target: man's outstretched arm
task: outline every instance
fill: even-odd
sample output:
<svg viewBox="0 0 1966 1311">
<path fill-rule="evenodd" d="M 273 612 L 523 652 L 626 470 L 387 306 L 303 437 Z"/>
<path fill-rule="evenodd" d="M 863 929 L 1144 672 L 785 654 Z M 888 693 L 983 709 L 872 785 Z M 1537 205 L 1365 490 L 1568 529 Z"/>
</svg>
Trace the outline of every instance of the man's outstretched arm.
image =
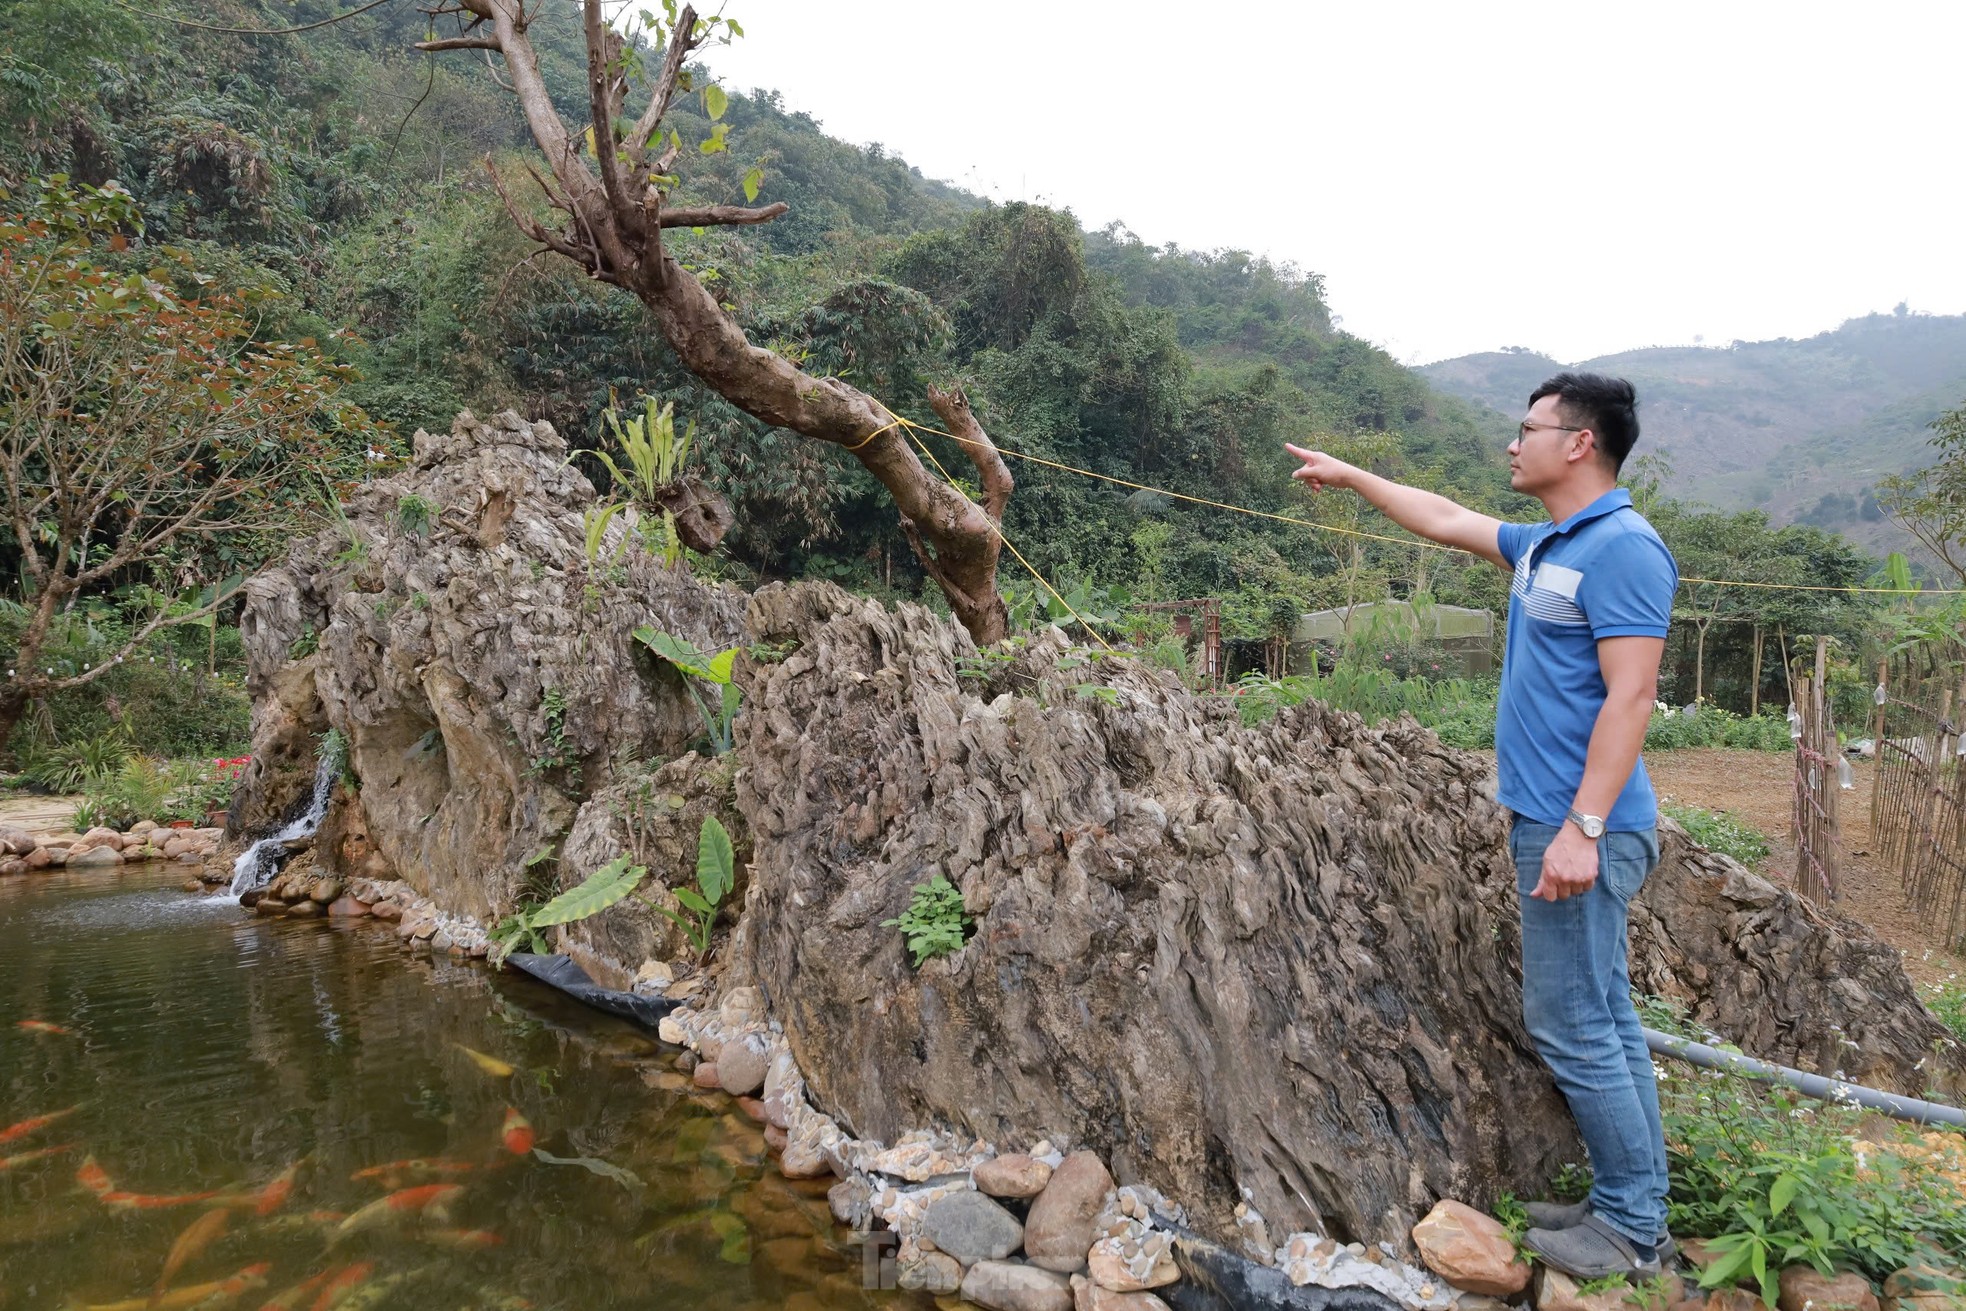
<svg viewBox="0 0 1966 1311">
<path fill-rule="evenodd" d="M 1304 463 L 1291 476 L 1318 491 L 1327 486 L 1355 491 L 1404 529 L 1438 543 L 1469 552 L 1503 569 L 1509 567 L 1499 549 L 1500 520 L 1477 512 L 1437 494 L 1393 482 L 1324 453 L 1286 444 L 1286 451 Z"/>
</svg>

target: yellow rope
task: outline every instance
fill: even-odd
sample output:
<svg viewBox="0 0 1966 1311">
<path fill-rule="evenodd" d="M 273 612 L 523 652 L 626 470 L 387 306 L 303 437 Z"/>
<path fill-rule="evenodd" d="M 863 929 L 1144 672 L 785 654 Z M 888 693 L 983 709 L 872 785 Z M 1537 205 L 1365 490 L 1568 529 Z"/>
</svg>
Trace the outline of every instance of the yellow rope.
<svg viewBox="0 0 1966 1311">
<path fill-rule="evenodd" d="M 897 417 L 854 445 L 842 448 L 848 452 L 857 452 L 876 438 L 899 425 L 913 426 L 906 419 Z"/>
<path fill-rule="evenodd" d="M 1109 652 L 1115 650 L 1090 622 L 1078 613 L 1062 595 L 1028 562 L 1003 533 L 1000 526 L 988 518 L 986 513 L 985 518 L 1000 542 L 1048 593 L 1053 597 Z M 941 464 L 930 448 L 920 438 L 911 434 L 919 448 L 952 487 L 962 494 L 954 479 Z M 911 429 L 918 426 L 904 419 L 899 421 Z"/>
<path fill-rule="evenodd" d="M 990 444 L 1000 453 L 1046 467 L 1195 504 L 1320 531 L 1415 548 L 1470 554 L 1459 549 L 1419 540 L 1395 537 L 1309 521 L 1285 515 L 1251 509 L 1108 475 Z M 1682 577 L 1679 583 L 1762 589 L 1906 596 L 1937 596 L 1966 594 L 1966 588 L 1924 588 L 1908 592 L 1900 589 L 1853 586 L 1788 584 Z M 902 418 L 896 421 L 914 431 L 932 433 L 972 447 L 982 443 Z"/>
</svg>

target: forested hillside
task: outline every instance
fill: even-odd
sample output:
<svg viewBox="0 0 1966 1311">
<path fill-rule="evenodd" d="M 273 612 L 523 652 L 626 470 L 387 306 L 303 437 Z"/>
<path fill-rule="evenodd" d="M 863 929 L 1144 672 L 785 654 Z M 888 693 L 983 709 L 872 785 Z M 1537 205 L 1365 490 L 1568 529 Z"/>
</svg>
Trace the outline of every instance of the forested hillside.
<svg viewBox="0 0 1966 1311">
<path fill-rule="evenodd" d="M 1779 523 L 1800 522 L 1840 531 L 1872 550 L 1902 549 L 1909 540 L 1879 509 L 1870 491 L 1880 478 L 1930 464 L 1930 422 L 1966 399 L 1966 318 L 1901 312 L 1860 317 L 1809 339 L 1735 343 L 1725 348 L 1654 348 L 1622 352 L 1573 366 L 1629 376 L 1640 389 L 1643 448 L 1663 455 L 1671 468 L 1667 490 L 1726 510 L 1759 508 Z M 1536 382 L 1563 365 L 1535 352 L 1516 350 L 1465 356 L 1425 366 L 1420 372 L 1441 389 L 1504 413 L 1513 413 Z"/>
</svg>

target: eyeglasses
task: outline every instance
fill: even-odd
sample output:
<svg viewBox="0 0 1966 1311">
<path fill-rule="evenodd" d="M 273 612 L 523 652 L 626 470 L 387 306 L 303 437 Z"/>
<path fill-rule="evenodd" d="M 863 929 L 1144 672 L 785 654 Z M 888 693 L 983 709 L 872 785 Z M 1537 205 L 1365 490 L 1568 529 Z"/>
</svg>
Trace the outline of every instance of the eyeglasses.
<svg viewBox="0 0 1966 1311">
<path fill-rule="evenodd" d="M 1589 430 L 1587 428 L 1532 422 L 1524 419 L 1519 425 L 1519 431 L 1518 440 L 1524 440 L 1533 430 L 1542 429 L 1550 429 L 1575 433 Z"/>
</svg>

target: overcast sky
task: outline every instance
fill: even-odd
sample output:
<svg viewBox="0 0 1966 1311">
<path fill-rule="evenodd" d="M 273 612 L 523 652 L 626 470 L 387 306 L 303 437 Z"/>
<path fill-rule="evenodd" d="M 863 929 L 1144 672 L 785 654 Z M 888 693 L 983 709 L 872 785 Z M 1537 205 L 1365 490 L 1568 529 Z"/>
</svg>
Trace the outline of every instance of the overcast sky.
<svg viewBox="0 0 1966 1311">
<path fill-rule="evenodd" d="M 1558 3 L 1166 3 L 729 0 L 748 36 L 710 61 L 731 88 L 773 87 L 843 140 L 882 143 L 924 171 L 1000 200 L 1027 198 L 1070 209 L 1089 230 L 1117 219 L 1149 243 L 1252 250 L 1321 274 L 1342 325 L 1414 363 L 1515 344 L 1573 361 L 1630 347 L 1809 335 L 1902 301 L 1933 314 L 1966 312 L 1966 173 L 1961 163 L 1966 3 Z"/>
</svg>

